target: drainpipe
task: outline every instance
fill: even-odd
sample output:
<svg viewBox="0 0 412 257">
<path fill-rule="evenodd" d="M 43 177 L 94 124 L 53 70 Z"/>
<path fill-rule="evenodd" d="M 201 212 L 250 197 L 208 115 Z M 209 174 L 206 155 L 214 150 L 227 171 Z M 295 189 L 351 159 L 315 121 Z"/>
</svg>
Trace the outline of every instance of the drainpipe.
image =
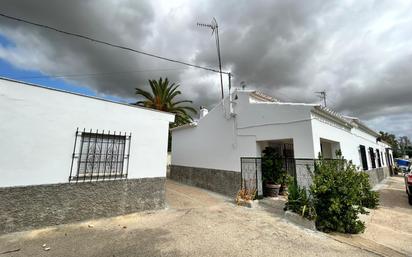
<svg viewBox="0 0 412 257">
<path fill-rule="evenodd" d="M 233 117 L 234 114 L 233 109 L 233 102 L 231 90 L 231 73 L 228 73 L 229 89 L 229 113 L 230 117 Z"/>
</svg>

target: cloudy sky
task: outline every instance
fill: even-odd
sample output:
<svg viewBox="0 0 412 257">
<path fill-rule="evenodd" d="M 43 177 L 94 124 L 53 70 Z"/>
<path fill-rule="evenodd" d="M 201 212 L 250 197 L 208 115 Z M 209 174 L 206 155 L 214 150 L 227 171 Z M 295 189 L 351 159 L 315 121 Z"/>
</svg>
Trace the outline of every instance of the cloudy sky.
<svg viewBox="0 0 412 257">
<path fill-rule="evenodd" d="M 340 112 L 359 117 L 375 129 L 412 137 L 412 71 L 412 1 L 353 1 L 349 0 L 329 1 L 197 1 L 189 0 L 175 1 L 99 0 L 79 1 L 51 0 L 47 1 L 15 0 L 2 0 L 0 12 L 62 29 L 156 54 L 200 65 L 217 68 L 217 61 L 215 43 L 210 31 L 196 26 L 197 22 L 209 23 L 213 16 L 218 20 L 224 70 L 234 72 L 233 86 L 239 86 L 240 81 L 245 81 L 248 88 L 260 90 L 284 101 L 320 102 L 314 92 L 326 89 L 328 106 Z M 0 17 L 0 76 L 4 76 L 126 102 L 134 101 L 134 87 L 147 87 L 147 80 L 165 77 L 180 83 L 185 98 L 193 100 L 196 106 L 203 105 L 211 107 L 220 99 L 220 87 L 218 74 L 163 61 L 86 41 L 6 19 Z"/>
</svg>

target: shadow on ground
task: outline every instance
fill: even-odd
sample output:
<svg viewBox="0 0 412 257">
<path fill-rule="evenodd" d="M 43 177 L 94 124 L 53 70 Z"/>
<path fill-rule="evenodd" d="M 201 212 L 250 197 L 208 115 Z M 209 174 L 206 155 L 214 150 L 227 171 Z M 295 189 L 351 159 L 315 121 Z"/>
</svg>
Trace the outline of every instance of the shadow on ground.
<svg viewBox="0 0 412 257">
<path fill-rule="evenodd" d="M 16 257 L 23 256 L 86 256 L 103 257 L 108 256 L 112 257 L 117 256 L 180 256 L 179 250 L 172 248 L 173 240 L 168 230 L 160 228 L 146 229 L 129 229 L 122 226 L 110 229 L 81 226 L 72 227 L 68 226 L 64 226 L 56 229 L 47 229 L 35 234 L 24 236 L 25 232 L 21 233 L 22 238 L 15 237 L 11 238 L 6 236 L 5 239 L 10 241 L 5 244 L 0 242 L 0 252 L 20 249 L 21 250 L 1 256 L 12 256 Z M 44 244 L 51 249 L 45 252 Z"/>
<path fill-rule="evenodd" d="M 279 213 L 282 213 L 283 201 L 278 201 L 274 207 L 251 209 L 234 205 L 234 200 L 203 190 L 167 181 L 167 196 L 169 209 L 160 211 L 139 213 L 112 218 L 95 220 L 91 220 L 87 222 L 57 226 L 49 228 L 5 235 L 0 237 L 0 252 L 12 249 L 21 248 L 19 252 L 3 255 L 7 257 L 31 256 L 35 257 L 46 256 L 70 257 L 75 256 L 115 257 L 136 256 L 207 256 L 216 257 L 227 256 L 231 257 L 250 256 L 377 256 L 369 251 L 343 243 L 337 241 L 322 233 L 307 230 L 286 222 Z M 45 244 L 51 248 L 48 252 L 41 247 Z"/>
</svg>

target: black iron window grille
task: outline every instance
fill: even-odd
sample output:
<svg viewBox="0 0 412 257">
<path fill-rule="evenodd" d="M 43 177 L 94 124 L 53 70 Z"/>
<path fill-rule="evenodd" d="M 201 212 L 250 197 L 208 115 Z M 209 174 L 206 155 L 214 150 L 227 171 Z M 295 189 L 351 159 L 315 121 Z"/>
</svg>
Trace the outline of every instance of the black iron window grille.
<svg viewBox="0 0 412 257">
<path fill-rule="evenodd" d="M 369 150 L 370 157 L 371 161 L 372 169 L 375 169 L 376 167 L 375 154 L 374 149 L 370 147 Z"/>
<path fill-rule="evenodd" d="M 368 170 L 368 166 L 367 159 L 366 150 L 365 146 L 361 145 L 360 144 L 360 148 L 359 146 L 361 156 L 362 166 L 363 170 Z"/>
<path fill-rule="evenodd" d="M 378 167 L 382 167 L 381 161 L 381 157 L 380 153 L 378 149 L 376 149 L 376 154 L 378 165 Z"/>
<path fill-rule="evenodd" d="M 76 130 L 69 181 L 70 182 L 77 182 L 94 181 L 114 179 L 126 179 L 128 174 L 130 150 L 131 134 L 106 131 L 99 132 L 97 129 L 94 133 L 92 130 L 86 132 L 85 129 L 82 131 Z"/>
</svg>

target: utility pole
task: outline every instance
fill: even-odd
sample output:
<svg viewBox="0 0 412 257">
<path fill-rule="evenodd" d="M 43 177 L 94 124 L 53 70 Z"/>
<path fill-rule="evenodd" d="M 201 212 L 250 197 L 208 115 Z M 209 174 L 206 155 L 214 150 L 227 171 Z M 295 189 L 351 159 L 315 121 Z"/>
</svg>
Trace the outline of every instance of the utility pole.
<svg viewBox="0 0 412 257">
<path fill-rule="evenodd" d="M 317 93 L 319 98 L 322 100 L 323 100 L 324 106 L 325 107 L 327 106 L 326 101 L 326 91 L 325 90 L 318 92 L 314 92 Z"/>
<path fill-rule="evenodd" d="M 218 24 L 215 18 L 213 18 L 210 24 L 198 23 L 197 22 L 197 26 L 203 27 L 207 27 L 211 29 L 212 31 L 212 35 L 215 35 L 215 38 L 217 50 L 218 60 L 220 77 L 221 89 L 221 98 L 224 99 L 223 79 L 222 76 L 222 66 L 221 57 L 220 46 L 218 28 Z M 230 73 L 229 76 L 229 82 L 231 78 L 231 77 Z"/>
<path fill-rule="evenodd" d="M 409 138 L 406 136 L 403 136 L 399 137 L 399 144 L 401 151 L 401 152 L 403 156 L 407 153 L 405 151 L 407 146 L 410 144 Z"/>
</svg>

